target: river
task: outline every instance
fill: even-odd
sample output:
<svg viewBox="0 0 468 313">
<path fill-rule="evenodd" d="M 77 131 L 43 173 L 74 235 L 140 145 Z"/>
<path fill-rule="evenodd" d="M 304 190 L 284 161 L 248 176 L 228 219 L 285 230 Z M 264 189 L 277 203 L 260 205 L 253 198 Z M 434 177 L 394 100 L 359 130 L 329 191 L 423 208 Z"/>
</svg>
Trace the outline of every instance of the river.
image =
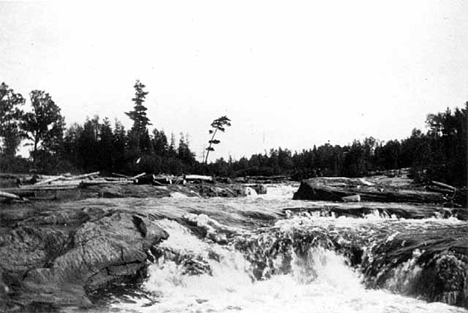
<svg viewBox="0 0 468 313">
<path fill-rule="evenodd" d="M 377 242 L 390 242 L 401 233 L 412 229 L 417 232 L 431 231 L 442 226 L 453 227 L 466 227 L 466 223 L 453 218 L 436 218 L 417 220 L 407 220 L 394 217 L 371 214 L 362 218 L 323 216 L 296 211 L 285 211 L 286 208 L 307 208 L 318 203 L 290 200 L 297 186 L 269 186 L 267 195 L 252 195 L 248 197 L 231 199 L 217 198 L 207 199 L 189 198 L 176 193 L 173 198 L 161 199 L 112 199 L 89 200 L 89 205 L 108 206 L 150 214 L 155 222 L 169 233 L 170 237 L 150 252 L 155 256 L 149 265 L 147 278 L 139 286 L 130 288 L 126 285 L 99 297 L 99 307 L 86 312 L 130 312 L 135 313 L 158 312 L 295 312 L 367 312 L 377 313 L 468 312 L 464 309 L 437 302 L 429 302 L 409 296 L 415 278 L 421 271 L 416 262 L 421 252 L 415 249 L 411 258 L 404 262 L 376 288 L 374 283 L 380 275 L 374 273 L 374 279 L 366 278 L 364 263 L 370 264 L 377 256 L 373 248 Z M 356 252 L 355 247 L 360 247 L 361 253 Z M 76 308 L 66 312 L 78 312 Z"/>
</svg>

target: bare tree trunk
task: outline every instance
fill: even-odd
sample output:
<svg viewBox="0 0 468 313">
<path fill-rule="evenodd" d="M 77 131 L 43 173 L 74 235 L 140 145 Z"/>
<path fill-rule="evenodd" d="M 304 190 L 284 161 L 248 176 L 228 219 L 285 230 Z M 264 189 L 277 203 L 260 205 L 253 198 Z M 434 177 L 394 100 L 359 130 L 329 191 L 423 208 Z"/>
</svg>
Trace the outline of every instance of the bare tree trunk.
<svg viewBox="0 0 468 313">
<path fill-rule="evenodd" d="M 214 129 L 216 130 L 213 133 L 213 135 L 210 141 L 209 141 L 210 143 L 208 149 L 207 147 L 207 152 L 205 160 L 205 162 L 203 163 L 207 164 L 208 157 L 211 150 L 212 145 L 212 141 L 213 141 L 218 129 Z"/>
</svg>

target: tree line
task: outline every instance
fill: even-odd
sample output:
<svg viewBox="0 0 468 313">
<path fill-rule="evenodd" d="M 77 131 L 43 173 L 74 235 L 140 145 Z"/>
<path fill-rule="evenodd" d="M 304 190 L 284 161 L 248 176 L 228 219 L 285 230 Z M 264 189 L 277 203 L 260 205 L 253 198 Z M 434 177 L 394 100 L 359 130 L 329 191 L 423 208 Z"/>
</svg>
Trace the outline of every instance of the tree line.
<svg viewBox="0 0 468 313">
<path fill-rule="evenodd" d="M 129 131 L 117 120 L 113 123 L 107 118 L 101 119 L 97 116 L 87 119 L 83 124 L 75 123 L 67 127 L 59 107 L 47 92 L 35 90 L 30 93 L 31 112 L 23 112 L 24 97 L 3 83 L 0 86 L 0 172 L 27 172 L 33 168 L 38 172 L 47 173 L 101 171 L 105 173 L 117 172 L 131 174 L 140 172 L 174 174 L 179 175 L 185 173 L 208 174 L 227 177 L 287 175 L 297 179 L 319 176 L 342 176 L 355 177 L 368 175 L 378 171 L 410 167 L 415 178 L 421 181 L 429 179 L 441 181 L 459 186 L 467 184 L 467 103 L 465 107 L 426 116 L 427 132 L 414 129 L 408 138 L 383 142 L 371 137 L 342 146 L 329 143 L 295 152 L 281 148 L 237 160 L 220 158 L 208 164 L 208 155 L 220 141 L 214 138 L 218 131 L 223 132 L 232 122 L 225 116 L 214 120 L 209 131 L 211 136 L 204 161 L 199 163 L 190 148 L 189 135 L 181 133 L 177 142 L 173 133 L 168 137 L 164 131 L 156 128 L 149 132 L 151 122 L 146 114 L 147 109 L 144 104 L 147 94 L 145 87 L 138 79 L 134 86 L 135 92 L 133 109 L 125 113 L 134 123 Z M 31 148 L 31 154 L 28 160 L 15 155 L 24 139 Z"/>
<path fill-rule="evenodd" d="M 221 158 L 211 165 L 210 170 L 217 175 L 234 177 L 241 176 L 262 176 L 287 175 L 297 180 L 319 176 L 334 176 L 361 177 L 381 171 L 404 168 L 412 168 L 411 173 L 416 181 L 422 182 L 430 180 L 436 180 L 459 186 L 466 186 L 467 178 L 467 109 L 468 102 L 463 109 L 448 110 L 437 114 L 428 114 L 426 122 L 428 128 L 427 133 L 415 128 L 407 139 L 400 140 L 380 141 L 372 137 L 366 138 L 361 141 L 355 140 L 350 144 L 342 146 L 338 145 L 325 144 L 297 152 L 281 148 L 271 150 L 262 154 L 255 154 L 248 158 L 244 157 L 236 161 Z"/>
<path fill-rule="evenodd" d="M 101 171 L 105 174 L 115 172 L 132 174 L 138 172 L 179 174 L 192 171 L 200 171 L 199 164 L 189 146 L 189 135 L 181 133 L 177 143 L 174 133 L 169 138 L 164 131 L 154 128 L 150 133 L 148 129 L 151 123 L 146 113 L 147 109 L 144 104 L 146 96 L 145 85 L 137 80 L 134 86 L 135 92 L 133 110 L 124 113 L 133 121 L 132 129 L 127 130 L 118 119 L 113 124 L 107 117 L 101 120 L 99 116 L 88 118 L 83 124 L 73 123 L 67 128 L 59 106 L 55 103 L 50 95 L 43 91 L 35 90 L 30 93 L 31 112 L 23 112 L 25 98 L 3 82 L 0 87 L 0 172 L 27 172 L 32 169 L 40 173 L 81 172 Z M 31 147 L 30 158 L 26 159 L 16 156 L 20 144 L 25 141 Z"/>
</svg>

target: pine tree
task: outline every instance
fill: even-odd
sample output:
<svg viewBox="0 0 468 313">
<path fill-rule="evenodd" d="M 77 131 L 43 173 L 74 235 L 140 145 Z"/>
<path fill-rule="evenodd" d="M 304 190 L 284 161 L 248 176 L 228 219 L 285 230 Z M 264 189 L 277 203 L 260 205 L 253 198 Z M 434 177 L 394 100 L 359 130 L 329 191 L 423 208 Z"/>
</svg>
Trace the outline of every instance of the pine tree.
<svg viewBox="0 0 468 313">
<path fill-rule="evenodd" d="M 208 158 L 210 152 L 215 150 L 213 146 L 215 144 L 219 144 L 220 142 L 219 140 L 215 139 L 215 137 L 218 131 L 220 131 L 224 132 L 226 127 L 231 126 L 231 120 L 226 116 L 222 116 L 219 118 L 214 120 L 211 125 L 212 129 L 210 131 L 209 129 L 209 134 L 213 134 L 210 140 L 209 141 L 209 145 L 206 149 L 207 151 L 204 163 L 207 164 Z"/>
<path fill-rule="evenodd" d="M 131 141 L 130 144 L 132 147 L 139 151 L 147 134 L 147 126 L 151 125 L 146 113 L 147 109 L 143 104 L 148 93 L 149 92 L 144 91 L 145 85 L 138 80 L 137 80 L 134 86 L 135 90 L 135 97 L 131 100 L 135 103 L 133 111 L 127 112 L 124 113 L 133 121 L 133 125 L 130 131 L 129 137 Z"/>
</svg>

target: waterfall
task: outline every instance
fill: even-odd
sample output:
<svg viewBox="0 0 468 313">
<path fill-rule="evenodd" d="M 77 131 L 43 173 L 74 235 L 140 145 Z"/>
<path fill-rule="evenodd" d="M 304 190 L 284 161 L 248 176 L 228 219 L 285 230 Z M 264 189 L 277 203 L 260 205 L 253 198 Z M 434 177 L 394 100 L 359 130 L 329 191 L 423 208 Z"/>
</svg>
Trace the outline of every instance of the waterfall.
<svg viewBox="0 0 468 313">
<path fill-rule="evenodd" d="M 272 226 L 248 230 L 228 226 L 203 214 L 189 213 L 179 220 L 162 219 L 156 222 L 170 234 L 169 239 L 152 249 L 153 261 L 149 266 L 147 280 L 141 285 L 141 295 L 114 302 L 111 306 L 114 312 L 261 312 L 351 312 L 466 312 L 466 310 L 435 302 L 431 303 L 399 295 L 392 292 L 408 293 L 422 272 L 419 261 L 423 256 L 423 251 L 415 250 L 395 268 L 388 270 L 379 252 L 383 245 L 394 246 L 402 244 L 399 231 L 411 224 L 400 225 L 400 221 L 375 217 L 370 221 L 362 219 L 304 216 L 292 216 L 288 219 L 279 220 Z M 381 289 L 368 289 L 372 285 Z"/>
</svg>

